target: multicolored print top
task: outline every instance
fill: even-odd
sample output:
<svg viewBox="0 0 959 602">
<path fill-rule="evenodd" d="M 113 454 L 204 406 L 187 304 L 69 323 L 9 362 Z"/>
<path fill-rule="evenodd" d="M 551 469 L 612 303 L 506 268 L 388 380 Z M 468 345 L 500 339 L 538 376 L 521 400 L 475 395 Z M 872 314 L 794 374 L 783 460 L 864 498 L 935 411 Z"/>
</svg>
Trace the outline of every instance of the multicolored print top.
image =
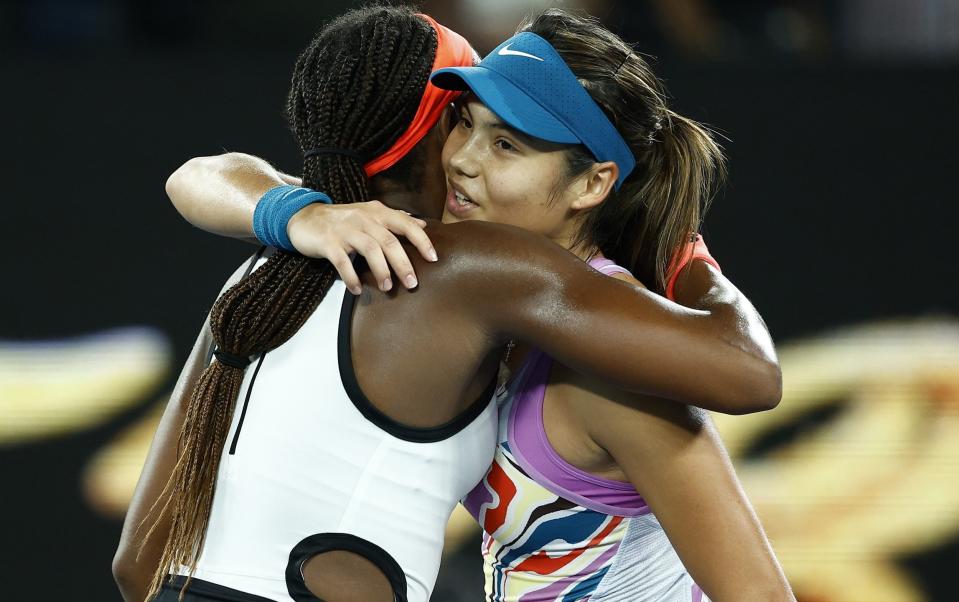
<svg viewBox="0 0 959 602">
<path fill-rule="evenodd" d="M 486 476 L 464 500 L 464 505 L 484 529 L 483 545 L 486 601 L 494 602 L 598 601 L 608 602 L 709 602 L 691 579 L 648 506 L 630 483 L 599 478 L 569 464 L 551 447 L 545 432 L 542 410 L 552 359 L 533 349 L 511 385 L 499 398 L 500 416 L 498 443 L 493 463 Z M 626 271 L 608 260 L 595 259 L 589 263 L 604 274 Z"/>
</svg>

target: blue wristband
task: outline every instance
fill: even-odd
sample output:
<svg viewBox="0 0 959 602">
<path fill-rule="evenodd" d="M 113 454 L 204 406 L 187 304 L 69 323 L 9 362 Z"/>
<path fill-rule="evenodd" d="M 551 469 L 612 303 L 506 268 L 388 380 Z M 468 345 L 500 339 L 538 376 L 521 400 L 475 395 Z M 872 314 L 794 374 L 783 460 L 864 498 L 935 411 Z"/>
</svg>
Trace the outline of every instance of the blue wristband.
<svg viewBox="0 0 959 602">
<path fill-rule="evenodd" d="M 253 219 L 253 228 L 255 237 L 264 245 L 271 246 L 291 252 L 297 252 L 289 238 L 287 231 L 288 224 L 293 215 L 306 206 L 316 202 L 331 204 L 332 200 L 326 194 L 309 189 L 290 185 L 282 185 L 269 190 L 262 196 L 255 209 Z"/>
</svg>

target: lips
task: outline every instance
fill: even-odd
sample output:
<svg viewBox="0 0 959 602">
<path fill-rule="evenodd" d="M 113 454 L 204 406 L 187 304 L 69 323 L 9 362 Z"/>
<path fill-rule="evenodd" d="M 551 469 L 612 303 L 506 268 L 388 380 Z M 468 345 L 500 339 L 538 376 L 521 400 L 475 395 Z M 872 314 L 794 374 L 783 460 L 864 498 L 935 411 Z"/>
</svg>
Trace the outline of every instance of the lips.
<svg viewBox="0 0 959 602">
<path fill-rule="evenodd" d="M 446 203 L 446 209 L 453 215 L 457 217 L 465 217 L 480 207 L 475 203 L 469 197 L 449 184 Z"/>
</svg>

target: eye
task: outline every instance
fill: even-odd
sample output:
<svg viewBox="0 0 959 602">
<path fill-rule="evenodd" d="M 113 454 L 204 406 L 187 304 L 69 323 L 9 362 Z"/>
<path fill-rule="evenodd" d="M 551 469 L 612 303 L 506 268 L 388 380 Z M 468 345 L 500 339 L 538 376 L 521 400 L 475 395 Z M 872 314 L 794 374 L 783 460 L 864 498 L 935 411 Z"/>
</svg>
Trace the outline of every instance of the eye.
<svg viewBox="0 0 959 602">
<path fill-rule="evenodd" d="M 501 150 L 510 151 L 515 149 L 514 145 L 508 141 L 504 139 L 499 139 L 494 142 L 495 146 Z"/>
<path fill-rule="evenodd" d="M 455 128 L 459 122 L 461 118 L 461 113 L 459 108 L 454 102 L 451 106 L 451 110 L 449 114 L 449 119 L 447 125 L 447 132 L 452 132 Z"/>
<path fill-rule="evenodd" d="M 462 114 L 458 115 L 458 121 L 457 125 L 462 127 L 466 129 L 472 129 L 472 123 L 469 118 L 469 117 Z"/>
</svg>

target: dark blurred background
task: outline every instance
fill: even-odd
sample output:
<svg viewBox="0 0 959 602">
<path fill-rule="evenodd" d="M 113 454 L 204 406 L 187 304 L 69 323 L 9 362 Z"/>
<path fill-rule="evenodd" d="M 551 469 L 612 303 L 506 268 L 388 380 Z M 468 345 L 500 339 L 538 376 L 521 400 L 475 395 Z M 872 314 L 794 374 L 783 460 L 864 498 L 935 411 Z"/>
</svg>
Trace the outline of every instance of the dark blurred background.
<svg viewBox="0 0 959 602">
<path fill-rule="evenodd" d="M 955 184 L 959 162 L 959 0 L 726 1 L 684 0 L 545 2 L 534 0 L 461 0 L 421 3 L 423 9 L 468 37 L 482 54 L 507 37 L 525 12 L 549 5 L 582 5 L 654 60 L 679 110 L 720 131 L 730 162 L 730 180 L 707 216 L 704 235 L 727 275 L 752 299 L 766 319 L 781 351 L 787 389 L 780 408 L 766 416 L 717 419 L 742 477 L 802 602 L 928 601 L 954 599 L 954 570 L 959 560 L 959 295 L 951 235 L 959 214 Z M 252 248 L 198 232 L 178 217 L 163 192 L 164 179 L 189 157 L 239 150 L 263 156 L 285 171 L 298 174 L 300 165 L 281 113 L 295 56 L 326 19 L 357 4 L 345 1 L 249 1 L 3 0 L 0 4 L 0 54 L 5 254 L 0 265 L 5 276 L 0 305 L 0 499 L 6 600 L 118 600 L 109 569 L 125 511 L 160 409 L 221 284 Z M 482 583 L 477 535 L 461 520 L 452 527 L 448 556 L 433 599 L 452 602 L 479 599 Z"/>
</svg>

